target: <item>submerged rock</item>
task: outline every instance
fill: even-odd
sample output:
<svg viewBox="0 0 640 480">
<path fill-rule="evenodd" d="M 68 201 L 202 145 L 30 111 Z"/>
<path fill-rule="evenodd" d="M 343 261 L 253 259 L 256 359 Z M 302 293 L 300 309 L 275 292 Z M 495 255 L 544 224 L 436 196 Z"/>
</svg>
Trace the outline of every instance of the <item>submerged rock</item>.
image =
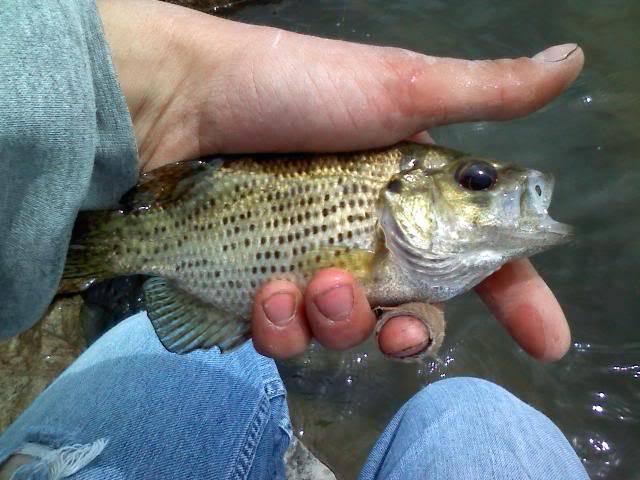
<svg viewBox="0 0 640 480">
<path fill-rule="evenodd" d="M 2 431 L 19 416 L 22 411 L 86 348 L 85 336 L 80 325 L 79 318 L 82 301 L 80 295 L 57 299 L 45 317 L 32 328 L 16 337 L 0 342 L 0 431 Z"/>
<path fill-rule="evenodd" d="M 298 438 L 294 436 L 289 448 L 285 454 L 286 472 L 286 476 L 287 480 L 336 480 L 335 476 L 328 467 L 318 460 Z"/>
</svg>

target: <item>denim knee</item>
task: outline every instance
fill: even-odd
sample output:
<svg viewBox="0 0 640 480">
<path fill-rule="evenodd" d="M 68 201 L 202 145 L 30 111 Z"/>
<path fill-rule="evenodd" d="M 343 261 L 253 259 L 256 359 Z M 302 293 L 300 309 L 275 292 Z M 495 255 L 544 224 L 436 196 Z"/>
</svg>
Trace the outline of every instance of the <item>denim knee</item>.
<svg viewBox="0 0 640 480">
<path fill-rule="evenodd" d="M 409 422 L 416 427 L 412 429 L 414 435 L 424 435 L 424 432 L 434 432 L 453 441 L 457 435 L 461 438 L 475 438 L 480 442 L 512 449 L 539 442 L 542 449 L 544 444 L 555 443 L 568 453 L 575 455 L 567 440 L 555 424 L 545 415 L 496 384 L 482 379 L 467 377 L 456 377 L 435 382 L 424 388 L 405 404 L 401 422 Z"/>
<path fill-rule="evenodd" d="M 473 378 L 452 378 L 433 383 L 422 390 L 406 403 L 390 423 L 374 448 L 361 475 L 361 479 L 467 478 L 482 479 L 558 478 L 569 479 L 588 479 L 582 464 L 566 439 L 550 419 L 500 387 L 487 381 Z"/>
<path fill-rule="evenodd" d="M 85 456 L 87 464 L 78 474 L 82 478 L 97 478 L 115 480 L 122 478 L 229 478 L 246 480 L 253 478 L 285 478 L 282 458 L 291 434 L 284 386 L 273 361 L 258 354 L 249 342 L 230 353 L 222 355 L 217 349 L 199 350 L 181 356 L 168 352 L 160 344 L 146 315 L 140 314 L 127 320 L 103 336 L 68 369 L 0 436 L 0 465 L 12 455 L 22 452 L 25 446 L 47 452 L 36 456 L 44 467 L 63 454 L 57 449 L 72 446 L 75 452 L 79 447 L 97 456 Z M 39 466 L 37 461 L 21 467 L 25 475 Z"/>
<path fill-rule="evenodd" d="M 491 410 L 498 408 L 528 408 L 542 415 L 500 386 L 486 380 L 472 377 L 455 377 L 438 381 L 428 385 L 410 399 L 404 407 L 413 414 L 427 409 L 432 413 L 436 411 L 442 413 L 446 410 L 459 409 L 459 414 L 476 413 L 484 408 Z"/>
</svg>

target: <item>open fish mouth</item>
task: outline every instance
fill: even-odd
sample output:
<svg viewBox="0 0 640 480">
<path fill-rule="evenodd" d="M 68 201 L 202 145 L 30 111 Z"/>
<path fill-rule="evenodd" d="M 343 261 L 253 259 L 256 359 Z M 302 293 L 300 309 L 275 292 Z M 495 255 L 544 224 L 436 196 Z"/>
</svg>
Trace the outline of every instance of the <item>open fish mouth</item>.
<svg viewBox="0 0 640 480">
<path fill-rule="evenodd" d="M 520 198 L 520 213 L 521 217 L 518 227 L 519 234 L 526 237 L 534 246 L 547 247 L 566 243 L 572 239 L 574 230 L 572 226 L 557 221 L 549 216 L 548 211 L 552 199 L 555 180 L 552 175 L 531 170 L 523 186 Z"/>
</svg>

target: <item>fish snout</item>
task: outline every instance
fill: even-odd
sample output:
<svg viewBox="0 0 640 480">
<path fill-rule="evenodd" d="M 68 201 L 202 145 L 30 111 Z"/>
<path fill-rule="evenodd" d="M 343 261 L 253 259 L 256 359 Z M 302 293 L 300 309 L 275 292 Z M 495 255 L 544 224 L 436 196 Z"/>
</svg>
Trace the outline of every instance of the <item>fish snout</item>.
<svg viewBox="0 0 640 480">
<path fill-rule="evenodd" d="M 553 190 L 555 181 L 553 175 L 533 170 L 529 172 L 525 181 L 521 202 L 522 212 L 525 216 L 535 216 L 546 215 L 552 198 Z"/>
<path fill-rule="evenodd" d="M 538 242 L 549 246 L 568 242 L 573 236 L 573 228 L 569 225 L 554 221 L 547 212 L 551 202 L 555 180 L 552 174 L 531 170 L 527 174 L 523 187 L 523 191 L 521 199 L 521 225 L 536 232 L 531 239 L 536 236 Z"/>
</svg>

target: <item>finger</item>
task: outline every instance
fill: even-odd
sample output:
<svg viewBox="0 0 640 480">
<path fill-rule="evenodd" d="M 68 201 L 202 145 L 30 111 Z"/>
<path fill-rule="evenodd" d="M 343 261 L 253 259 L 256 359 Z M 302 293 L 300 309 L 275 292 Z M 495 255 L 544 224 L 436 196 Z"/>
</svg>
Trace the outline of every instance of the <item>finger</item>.
<svg viewBox="0 0 640 480">
<path fill-rule="evenodd" d="M 328 348 L 345 349 L 353 346 L 365 340 L 372 332 L 375 322 L 375 316 L 372 312 L 363 290 L 349 273 L 335 268 L 329 268 L 316 273 L 305 291 L 305 305 L 306 315 L 314 337 L 322 344 Z"/>
<path fill-rule="evenodd" d="M 400 358 L 411 356 L 420 353 L 429 345 L 430 339 L 429 331 L 421 320 L 415 317 L 409 316 L 398 316 L 389 320 L 380 331 L 378 338 L 378 343 L 380 348 L 383 353 Z"/>
<path fill-rule="evenodd" d="M 304 305 L 302 295 L 298 288 L 290 282 L 280 281 L 272 281 L 261 286 L 256 295 L 253 306 L 252 325 L 253 342 L 257 351 L 267 356 L 275 358 L 287 358 L 303 352 L 309 345 L 311 336 L 309 328 L 304 315 Z"/>
<path fill-rule="evenodd" d="M 570 345 L 570 330 L 562 309 L 552 292 L 528 260 L 524 259 L 508 263 L 476 287 L 476 291 L 498 319 L 522 348 L 535 358 L 545 361 L 551 361 L 559 359 L 566 353 Z"/>
<path fill-rule="evenodd" d="M 228 59 L 211 71 L 219 75 L 207 82 L 203 95 L 190 97 L 197 102 L 206 94 L 207 101 L 199 132 L 216 132 L 200 145 L 204 150 L 230 152 L 244 151 L 347 150 L 385 145 L 401 140 L 435 125 L 472 120 L 505 119 L 527 114 L 541 107 L 555 97 L 578 75 L 583 63 L 583 51 L 574 45 L 557 46 L 532 58 L 475 61 L 427 56 L 399 49 L 369 46 L 300 35 L 275 29 L 257 28 L 251 29 L 232 23 L 216 23 L 230 38 L 237 36 L 243 52 L 230 48 Z M 203 91 L 203 80 L 196 75 L 190 81 L 201 83 L 186 91 Z M 189 111 L 199 111 L 203 105 L 191 105 Z M 224 92 L 212 97 L 211 90 Z"/>
</svg>

